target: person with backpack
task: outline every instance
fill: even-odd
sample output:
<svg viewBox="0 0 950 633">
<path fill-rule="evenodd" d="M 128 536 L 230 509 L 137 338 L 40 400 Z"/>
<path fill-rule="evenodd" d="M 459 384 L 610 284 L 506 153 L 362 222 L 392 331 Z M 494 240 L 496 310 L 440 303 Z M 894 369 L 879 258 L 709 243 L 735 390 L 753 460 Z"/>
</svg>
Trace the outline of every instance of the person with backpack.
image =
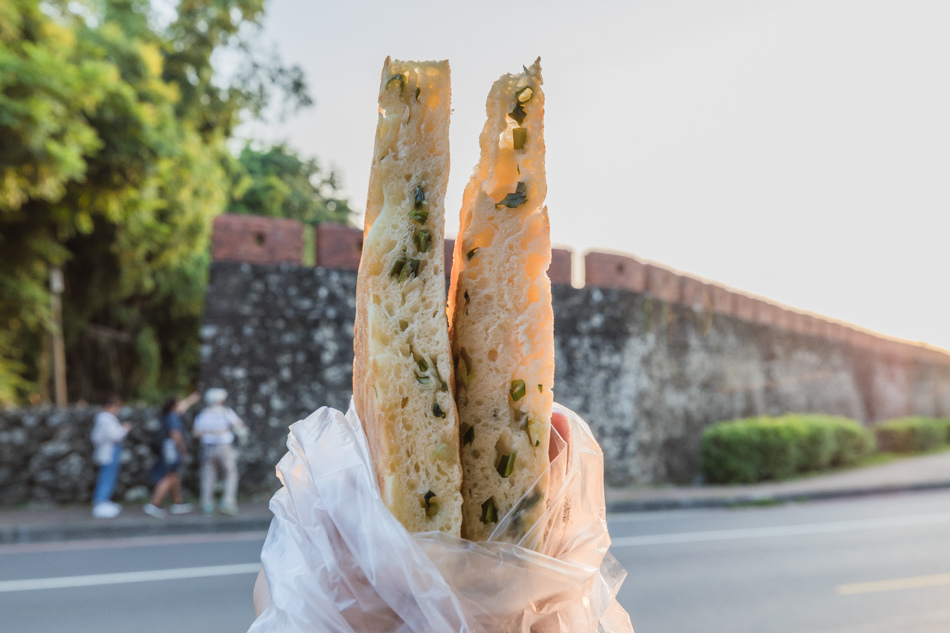
<svg viewBox="0 0 950 633">
<path fill-rule="evenodd" d="M 197 392 L 180 401 L 174 395 L 166 399 L 161 410 L 161 426 L 155 433 L 150 444 L 155 455 L 155 459 L 149 471 L 150 478 L 155 486 L 150 502 L 143 506 L 143 512 L 158 519 L 166 516 L 166 512 L 162 507 L 165 498 L 171 494 L 172 503 L 168 510 L 173 514 L 184 514 L 192 511 L 192 505 L 183 501 L 181 481 L 178 471 L 187 452 L 181 415 L 199 399 Z"/>
</svg>

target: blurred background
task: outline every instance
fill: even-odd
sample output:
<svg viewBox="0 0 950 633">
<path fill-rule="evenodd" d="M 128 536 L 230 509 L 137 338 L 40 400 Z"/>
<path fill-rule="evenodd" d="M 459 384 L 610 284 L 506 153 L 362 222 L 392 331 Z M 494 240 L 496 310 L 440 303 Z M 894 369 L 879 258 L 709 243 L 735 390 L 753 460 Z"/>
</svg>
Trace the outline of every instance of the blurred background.
<svg viewBox="0 0 950 633">
<path fill-rule="evenodd" d="M 250 625 L 249 590 L 288 425 L 323 404 L 346 409 L 351 385 L 353 298 L 383 59 L 449 59 L 452 71 L 451 172 L 445 205 L 448 247 L 457 230 L 462 191 L 477 160 L 485 99 L 493 80 L 541 58 L 543 73 L 557 352 L 557 399 L 587 418 L 602 446 L 614 551 L 631 574 L 619 597 L 639 631 L 950 631 L 950 514 L 950 331 L 948 173 L 950 169 L 950 4 L 939 1 L 762 0 L 480 3 L 268 0 L 0 0 L 0 562 L 0 610 L 15 614 L 14 630 L 58 630 L 77 612 L 74 630 L 117 630 L 132 617 L 143 630 L 235 630 Z M 115 499 L 133 507 L 149 498 L 150 439 L 161 425 L 157 407 L 167 396 L 223 386 L 251 436 L 240 446 L 241 518 L 170 517 L 160 523 L 136 510 L 108 523 L 87 516 L 96 473 L 89 436 L 98 407 L 113 393 L 126 402 L 118 417 L 134 424 L 122 452 Z M 75 579 L 95 572 L 121 587 L 122 610 L 98 613 L 91 607 L 100 581 Z M 181 470 L 187 497 L 199 487 L 196 443 Z"/>
</svg>

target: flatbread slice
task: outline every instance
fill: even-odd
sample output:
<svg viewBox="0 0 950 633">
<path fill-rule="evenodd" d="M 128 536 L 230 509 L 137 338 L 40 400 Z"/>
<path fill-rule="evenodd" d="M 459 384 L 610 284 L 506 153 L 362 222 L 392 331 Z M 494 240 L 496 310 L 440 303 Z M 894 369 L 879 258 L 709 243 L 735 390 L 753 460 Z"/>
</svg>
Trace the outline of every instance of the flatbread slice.
<svg viewBox="0 0 950 633">
<path fill-rule="evenodd" d="M 448 62 L 402 62 L 387 58 L 383 68 L 379 96 L 379 116 L 365 221 L 362 257 L 358 274 L 353 388 L 355 406 L 366 432 L 384 502 L 407 529 L 414 532 L 439 530 L 458 536 L 461 524 L 461 476 L 457 414 L 454 400 L 452 362 L 445 309 L 444 200 L 449 169 L 450 76 Z"/>
<path fill-rule="evenodd" d="M 553 321 L 550 282 L 546 272 L 551 258 L 548 213 L 542 204 L 546 194 L 543 128 L 544 99 L 539 59 L 522 73 L 502 76 L 492 87 L 487 102 L 487 121 L 480 136 L 481 158 L 464 193 L 459 237 L 456 242 L 449 300 L 450 328 L 456 372 L 456 399 L 459 412 L 463 474 L 463 537 L 477 541 L 489 540 L 501 518 L 514 508 L 519 514 L 507 533 L 493 538 L 515 542 L 531 528 L 545 508 L 554 362 Z"/>
</svg>

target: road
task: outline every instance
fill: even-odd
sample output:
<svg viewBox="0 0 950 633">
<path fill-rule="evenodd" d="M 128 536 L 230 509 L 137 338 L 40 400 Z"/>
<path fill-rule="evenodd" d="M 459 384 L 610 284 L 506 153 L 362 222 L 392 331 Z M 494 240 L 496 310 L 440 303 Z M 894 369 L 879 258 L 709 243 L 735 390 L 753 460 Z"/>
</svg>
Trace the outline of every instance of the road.
<svg viewBox="0 0 950 633">
<path fill-rule="evenodd" d="M 950 630 L 950 492 L 936 492 L 772 507 L 611 515 L 610 520 L 614 554 L 630 572 L 618 598 L 629 611 L 637 633 L 892 633 L 945 633 Z M 0 629 L 5 633 L 126 633 L 244 632 L 254 617 L 250 597 L 264 534 L 252 533 L 0 546 Z"/>
<path fill-rule="evenodd" d="M 612 551 L 630 573 L 618 597 L 630 614 L 636 633 L 947 633 L 950 629 L 950 491 L 756 508 L 617 515 L 611 518 Z"/>
</svg>

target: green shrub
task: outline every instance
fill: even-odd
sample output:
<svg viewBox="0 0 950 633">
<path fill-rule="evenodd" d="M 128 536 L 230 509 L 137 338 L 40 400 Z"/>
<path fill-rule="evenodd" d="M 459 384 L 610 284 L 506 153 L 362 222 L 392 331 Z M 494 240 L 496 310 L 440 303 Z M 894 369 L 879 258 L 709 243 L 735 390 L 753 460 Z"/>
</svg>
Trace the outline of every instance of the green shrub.
<svg viewBox="0 0 950 633">
<path fill-rule="evenodd" d="M 799 454 L 799 448 L 800 444 L 794 427 L 769 418 L 760 418 L 755 425 L 758 433 L 759 449 L 761 453 L 761 461 L 759 473 L 759 479 L 763 480 L 770 479 L 777 480 L 789 478 L 794 474 L 800 461 Z"/>
<path fill-rule="evenodd" d="M 950 420 L 944 419 L 930 418 L 918 416 L 888 420 L 877 424 L 874 429 L 881 451 L 908 453 L 929 451 L 949 441 Z"/>
<path fill-rule="evenodd" d="M 709 427 L 704 431 L 701 442 L 701 466 L 706 480 L 712 483 L 750 483 L 771 479 L 785 479 L 799 472 L 822 470 L 834 465 L 847 465 L 855 463 L 874 449 L 874 435 L 858 422 L 837 416 L 790 414 L 779 418 L 759 417 L 719 423 Z"/>
<path fill-rule="evenodd" d="M 761 456 L 758 451 L 757 434 L 748 419 L 717 424 L 705 429 L 701 439 L 701 466 L 707 481 L 714 483 L 752 483 L 759 480 Z"/>
<path fill-rule="evenodd" d="M 936 418 L 932 420 L 937 426 L 942 428 L 944 430 L 942 443 L 950 443 L 950 418 Z"/>
<path fill-rule="evenodd" d="M 853 465 L 876 450 L 876 441 L 874 433 L 859 422 L 845 418 L 831 418 L 833 431 L 835 436 L 835 450 L 831 462 L 831 466 L 836 467 Z"/>
<path fill-rule="evenodd" d="M 798 448 L 797 472 L 804 472 L 827 469 L 830 465 L 835 453 L 835 435 L 833 427 L 815 416 L 793 415 L 778 417 L 777 422 L 787 425 L 793 432 L 794 436 L 793 440 Z"/>
</svg>

